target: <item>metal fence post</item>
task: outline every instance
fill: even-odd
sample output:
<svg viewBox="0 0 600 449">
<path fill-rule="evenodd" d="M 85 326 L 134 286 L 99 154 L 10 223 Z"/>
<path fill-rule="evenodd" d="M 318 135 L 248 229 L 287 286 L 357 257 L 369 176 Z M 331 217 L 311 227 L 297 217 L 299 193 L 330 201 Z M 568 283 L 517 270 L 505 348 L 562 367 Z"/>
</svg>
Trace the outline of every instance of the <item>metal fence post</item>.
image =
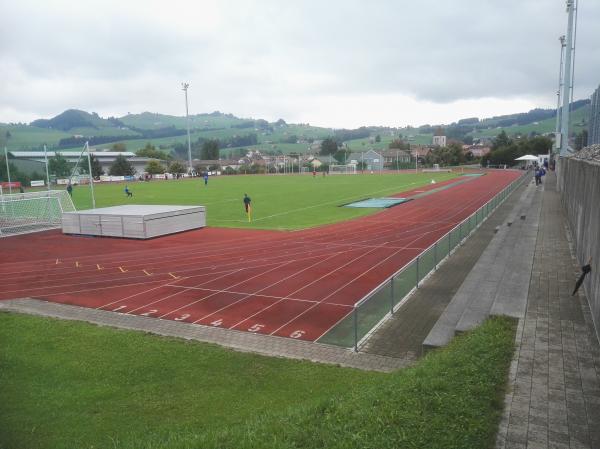
<svg viewBox="0 0 600 449">
<path fill-rule="evenodd" d="M 391 294 L 391 306 L 390 313 L 393 314 L 394 312 L 394 278 L 393 276 L 390 280 Z"/>
<path fill-rule="evenodd" d="M 416 288 L 419 288 L 419 258 L 421 257 L 417 257 L 416 262 Z"/>
<path fill-rule="evenodd" d="M 357 309 L 355 306 L 353 315 L 354 327 L 354 351 L 358 353 L 358 332 L 357 313 Z"/>
</svg>

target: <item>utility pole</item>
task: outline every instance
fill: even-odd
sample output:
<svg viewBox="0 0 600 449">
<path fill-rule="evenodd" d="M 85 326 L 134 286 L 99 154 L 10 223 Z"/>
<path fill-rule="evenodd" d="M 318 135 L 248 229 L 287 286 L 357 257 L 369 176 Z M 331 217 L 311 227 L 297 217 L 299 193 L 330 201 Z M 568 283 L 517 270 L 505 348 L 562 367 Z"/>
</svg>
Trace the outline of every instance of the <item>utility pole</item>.
<svg viewBox="0 0 600 449">
<path fill-rule="evenodd" d="M 188 144 L 188 170 L 191 177 L 193 170 L 192 163 L 191 148 L 190 127 L 189 120 L 188 97 L 187 92 L 189 87 L 189 83 L 182 83 L 182 89 L 185 93 L 186 113 L 187 134 Z"/>
<path fill-rule="evenodd" d="M 568 22 L 566 38 L 564 71 L 563 82 L 561 125 L 560 157 L 564 157 L 568 155 L 569 122 L 570 104 L 572 87 L 572 57 L 574 48 L 573 35 L 575 26 L 574 21 L 576 6 L 576 0 L 567 0 L 566 2 L 568 17 Z"/>
</svg>

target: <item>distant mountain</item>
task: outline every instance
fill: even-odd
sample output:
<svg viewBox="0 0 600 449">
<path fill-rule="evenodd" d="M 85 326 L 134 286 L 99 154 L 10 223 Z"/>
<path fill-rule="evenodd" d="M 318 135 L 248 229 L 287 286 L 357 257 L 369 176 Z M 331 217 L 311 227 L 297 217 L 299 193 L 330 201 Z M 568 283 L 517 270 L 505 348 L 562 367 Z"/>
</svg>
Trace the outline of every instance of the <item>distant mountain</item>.
<svg viewBox="0 0 600 449">
<path fill-rule="evenodd" d="M 31 126 L 42 128 L 61 130 L 65 132 L 75 128 L 90 128 L 97 129 L 111 127 L 116 127 L 125 126 L 118 119 L 112 118 L 104 119 L 99 117 L 97 113 L 89 113 L 84 111 L 73 109 L 69 109 L 51 119 L 39 119 L 31 122 Z"/>
</svg>

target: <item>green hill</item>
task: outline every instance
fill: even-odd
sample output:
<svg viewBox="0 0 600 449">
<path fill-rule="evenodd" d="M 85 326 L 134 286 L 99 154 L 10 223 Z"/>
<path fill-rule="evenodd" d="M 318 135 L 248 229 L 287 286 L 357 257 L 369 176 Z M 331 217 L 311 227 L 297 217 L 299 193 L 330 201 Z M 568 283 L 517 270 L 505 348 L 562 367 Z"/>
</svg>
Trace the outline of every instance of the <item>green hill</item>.
<svg viewBox="0 0 600 449">
<path fill-rule="evenodd" d="M 261 119 L 241 118 L 218 111 L 190 116 L 191 141 L 199 148 L 206 139 L 219 139 L 222 157 L 238 154 L 245 149 L 257 149 L 265 152 L 276 153 L 308 152 L 311 142 L 333 136 L 353 151 L 386 149 L 393 138 L 400 138 L 411 144 L 431 144 L 433 135 L 437 128 L 442 128 L 445 135 L 452 139 L 467 141 L 480 137 L 494 137 L 504 130 L 509 136 L 520 135 L 542 134 L 555 131 L 555 109 L 534 109 L 528 112 L 481 119 L 475 117 L 463 119 L 448 125 L 425 125 L 415 128 L 364 127 L 353 130 L 335 129 L 311 126 L 307 124 L 288 124 L 284 121 L 270 122 Z M 118 117 L 103 118 L 96 114 L 70 108 L 52 119 L 38 119 L 29 124 L 0 124 L 0 144 L 11 150 L 40 150 L 45 143 L 51 150 L 82 147 L 87 140 L 92 148 L 106 148 L 115 143 L 123 143 L 129 151 L 136 151 L 149 143 L 169 152 L 182 145 L 187 145 L 187 120 L 182 117 L 146 112 Z M 572 104 L 572 132 L 578 133 L 586 127 L 586 120 L 589 108 L 589 100 L 578 100 Z"/>
</svg>

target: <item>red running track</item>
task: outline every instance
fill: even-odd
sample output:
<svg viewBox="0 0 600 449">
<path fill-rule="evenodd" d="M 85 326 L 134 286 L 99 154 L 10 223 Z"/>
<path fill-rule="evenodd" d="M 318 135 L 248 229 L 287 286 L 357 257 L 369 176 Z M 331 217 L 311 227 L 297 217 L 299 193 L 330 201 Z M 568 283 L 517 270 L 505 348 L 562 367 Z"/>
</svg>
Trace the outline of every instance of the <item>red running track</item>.
<svg viewBox="0 0 600 449">
<path fill-rule="evenodd" d="M 499 170 L 454 186 L 456 179 L 397 194 L 404 197 L 449 184 L 448 188 L 366 217 L 332 225 L 292 232 L 208 228 L 146 241 L 70 236 L 53 231 L 0 239 L 0 272 L 3 288 L 0 299 L 29 297 L 99 309 L 313 341 L 318 339 L 352 310 L 353 305 L 384 280 L 410 261 L 518 177 L 520 172 Z"/>
</svg>

